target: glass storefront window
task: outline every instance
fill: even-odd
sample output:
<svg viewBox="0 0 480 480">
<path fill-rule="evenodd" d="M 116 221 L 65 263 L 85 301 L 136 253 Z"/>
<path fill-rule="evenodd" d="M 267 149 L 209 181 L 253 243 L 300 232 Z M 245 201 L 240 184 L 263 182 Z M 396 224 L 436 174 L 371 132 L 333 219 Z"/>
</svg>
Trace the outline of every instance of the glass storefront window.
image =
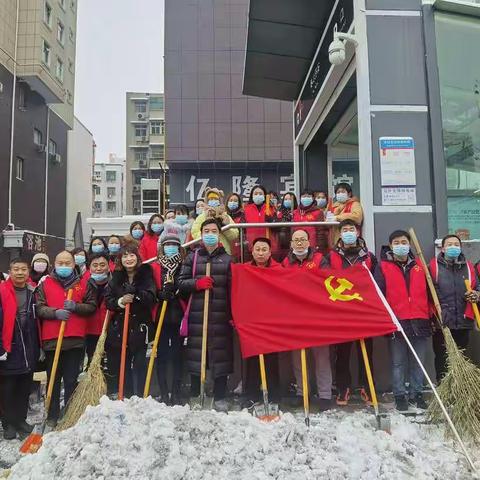
<svg viewBox="0 0 480 480">
<path fill-rule="evenodd" d="M 465 238 L 480 239 L 480 63 L 478 53 L 480 42 L 480 18 L 444 13 L 435 13 L 436 25 L 437 49 L 443 128 L 444 153 L 447 171 L 448 223 L 450 233 L 459 233 Z"/>
</svg>

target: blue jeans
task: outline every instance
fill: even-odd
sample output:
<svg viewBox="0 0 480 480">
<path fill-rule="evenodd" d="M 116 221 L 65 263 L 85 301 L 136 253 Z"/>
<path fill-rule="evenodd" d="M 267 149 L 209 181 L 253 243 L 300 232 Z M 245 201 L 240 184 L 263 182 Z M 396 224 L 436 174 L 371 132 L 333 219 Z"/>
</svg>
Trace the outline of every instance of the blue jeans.
<svg viewBox="0 0 480 480">
<path fill-rule="evenodd" d="M 423 373 L 402 335 L 397 332 L 391 341 L 392 373 L 393 392 L 394 396 L 405 396 L 407 392 L 405 384 L 407 380 L 409 384 L 409 394 L 410 398 L 414 398 L 417 394 L 421 394 L 423 390 Z M 408 337 L 421 362 L 425 364 L 428 337 L 418 337 Z"/>
</svg>

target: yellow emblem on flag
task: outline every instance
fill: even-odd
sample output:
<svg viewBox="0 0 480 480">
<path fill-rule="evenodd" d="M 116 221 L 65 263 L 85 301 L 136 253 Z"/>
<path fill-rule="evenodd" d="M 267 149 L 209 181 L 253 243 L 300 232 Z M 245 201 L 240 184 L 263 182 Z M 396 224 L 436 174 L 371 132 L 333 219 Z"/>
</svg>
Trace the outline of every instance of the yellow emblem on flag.
<svg viewBox="0 0 480 480">
<path fill-rule="evenodd" d="M 354 286 L 350 281 L 344 278 L 337 278 L 336 280 L 338 285 L 335 289 L 332 285 L 332 281 L 336 278 L 333 276 L 329 276 L 324 283 L 327 291 L 330 295 L 329 299 L 333 301 L 339 301 L 346 302 L 354 300 L 363 301 L 363 299 L 359 293 L 345 294 L 343 292 L 351 290 Z"/>
</svg>

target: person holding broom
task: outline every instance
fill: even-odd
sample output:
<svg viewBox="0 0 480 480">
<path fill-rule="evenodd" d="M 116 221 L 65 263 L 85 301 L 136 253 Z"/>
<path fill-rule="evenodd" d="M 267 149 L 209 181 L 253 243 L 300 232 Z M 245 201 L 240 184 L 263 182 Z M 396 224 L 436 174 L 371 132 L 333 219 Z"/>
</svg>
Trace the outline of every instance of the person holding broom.
<svg viewBox="0 0 480 480">
<path fill-rule="evenodd" d="M 115 269 L 105 291 L 105 302 L 107 309 L 114 313 L 108 327 L 108 332 L 106 342 L 106 351 L 109 394 L 116 394 L 119 390 L 119 375 L 121 367 L 121 352 L 126 305 L 130 303 L 130 312 L 126 355 L 125 374 L 125 398 L 133 395 L 142 396 L 146 377 L 147 366 L 146 355 L 149 340 L 153 338 L 154 326 L 152 320 L 152 312 L 156 299 L 156 291 L 151 266 L 142 263 L 136 243 L 128 242 L 123 245 L 117 257 Z"/>
<path fill-rule="evenodd" d="M 179 235 L 180 229 L 175 226 L 166 224 L 164 233 L 160 238 L 158 248 L 158 260 L 152 264 L 153 275 L 156 287 L 159 304 L 155 311 L 155 319 L 158 323 L 163 301 L 168 301 L 159 342 L 156 361 L 156 369 L 162 402 L 168 405 L 174 405 L 181 404 L 182 354 L 183 339 L 180 335 L 180 326 L 183 315 L 182 301 L 178 287 L 178 280 L 182 263 L 185 253 L 182 247 Z M 169 388 L 167 375 L 169 364 L 173 371 L 171 386 Z"/>
<path fill-rule="evenodd" d="M 186 294 L 192 294 L 191 308 L 189 314 L 188 338 L 186 350 L 186 359 L 188 370 L 191 375 L 191 397 L 197 397 L 201 391 L 201 367 L 205 296 L 205 290 L 210 290 L 210 302 L 208 306 L 207 365 L 214 380 L 214 408 L 220 411 L 228 411 L 228 405 L 225 399 L 228 375 L 233 372 L 233 331 L 231 323 L 232 316 L 230 306 L 231 270 L 231 257 L 226 253 L 225 249 L 219 241 L 220 231 L 220 224 L 214 217 L 204 221 L 201 227 L 202 246 L 195 252 L 191 252 L 184 261 L 178 281 L 179 290 Z M 208 270 L 212 270 L 210 275 L 206 275 Z"/>
<path fill-rule="evenodd" d="M 64 386 L 64 400 L 65 406 L 76 387 L 84 355 L 86 330 L 88 317 L 94 313 L 96 308 L 95 294 L 91 286 L 83 284 L 79 275 L 76 271 L 74 258 L 70 252 L 63 251 L 56 256 L 53 271 L 41 282 L 36 291 L 36 298 L 37 314 L 41 321 L 41 335 L 46 358 L 47 375 L 50 379 L 61 321 L 66 321 L 66 327 L 60 355 L 50 408 L 48 415 L 48 423 L 51 427 L 55 427 L 58 421 L 60 413 L 60 392 L 62 379 Z M 67 299 L 71 292 L 71 299 Z"/>
<path fill-rule="evenodd" d="M 464 350 L 468 347 L 470 331 L 474 328 L 474 316 L 472 304 L 480 302 L 479 284 L 477 275 L 473 264 L 467 260 L 462 252 L 462 244 L 460 238 L 455 235 L 447 235 L 442 240 L 442 248 L 437 257 L 430 261 L 430 271 L 442 309 L 442 324 L 449 328 L 453 338 L 459 349 Z M 444 342 L 444 337 L 440 329 L 436 329 L 433 336 L 433 347 L 435 358 L 436 379 L 438 384 L 447 371 L 446 360 L 446 350 Z M 465 285 L 465 280 L 470 280 L 472 291 L 468 292 Z"/>
</svg>

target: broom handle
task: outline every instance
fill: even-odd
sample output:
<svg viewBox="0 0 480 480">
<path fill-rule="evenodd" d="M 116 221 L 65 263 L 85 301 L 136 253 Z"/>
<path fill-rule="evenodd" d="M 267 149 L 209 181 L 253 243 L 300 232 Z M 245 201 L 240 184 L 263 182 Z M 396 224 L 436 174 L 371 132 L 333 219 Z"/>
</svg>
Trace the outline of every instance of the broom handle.
<svg viewBox="0 0 480 480">
<path fill-rule="evenodd" d="M 303 396 L 304 408 L 305 418 L 305 422 L 308 428 L 310 426 L 309 409 L 309 395 L 308 376 L 306 356 L 306 350 L 301 348 L 301 360 L 302 376 Z"/>
<path fill-rule="evenodd" d="M 45 404 L 45 417 L 49 416 L 48 415 L 51 402 L 56 375 L 58 367 L 59 359 L 63 342 L 64 335 L 66 326 L 66 321 L 64 320 L 60 323 L 60 327 L 53 361 L 52 368 L 48 385 L 47 394 Z M 67 295 L 67 300 L 71 300 L 73 296 L 73 289 L 69 289 Z"/>
<path fill-rule="evenodd" d="M 155 359 L 157 355 L 158 346 L 161 334 L 163 324 L 166 313 L 168 303 L 165 299 L 162 304 L 161 312 L 157 326 L 156 332 L 149 361 L 145 385 L 144 390 L 144 398 L 147 398 L 149 396 L 151 381 Z"/>
<path fill-rule="evenodd" d="M 210 289 L 205 290 L 204 303 L 203 319 L 202 340 L 201 362 L 200 383 L 200 402 L 202 407 L 203 407 L 205 395 L 206 371 L 207 355 L 207 347 L 208 325 L 209 303 L 210 293 Z M 208 262 L 206 266 L 206 277 L 210 276 L 211 272 L 211 263 Z"/>
<path fill-rule="evenodd" d="M 477 304 L 475 303 L 471 303 L 477 325 L 477 326 L 480 330 L 480 312 Z M 469 279 L 465 279 L 465 285 L 467 289 L 468 293 L 472 291 L 471 285 L 471 281 Z"/>
<path fill-rule="evenodd" d="M 268 391 L 266 373 L 265 363 L 264 356 L 265 355 L 261 354 L 259 356 L 259 362 L 261 382 L 261 387 L 263 395 L 263 398 L 265 410 L 265 413 L 268 417 L 269 413 L 269 408 Z"/>
<path fill-rule="evenodd" d="M 119 378 L 119 382 L 118 399 L 123 401 L 124 397 L 125 376 L 126 364 L 126 354 L 128 339 L 128 332 L 130 312 L 130 308 L 131 304 L 127 303 L 125 307 L 125 311 L 123 329 L 120 366 Z"/>
<path fill-rule="evenodd" d="M 359 340 L 360 343 L 365 369 L 370 391 L 371 396 L 372 400 L 372 404 L 374 408 L 376 416 L 378 417 L 379 413 L 378 405 L 378 401 L 375 388 L 369 359 L 364 338 Z"/>
<path fill-rule="evenodd" d="M 437 321 L 440 327 L 443 327 L 442 322 L 442 311 L 439 299 L 428 267 L 419 242 L 414 229 L 410 227 L 409 231 L 412 242 L 420 259 L 422 263 L 422 267 L 424 271 L 429 289 L 438 315 Z"/>
</svg>

